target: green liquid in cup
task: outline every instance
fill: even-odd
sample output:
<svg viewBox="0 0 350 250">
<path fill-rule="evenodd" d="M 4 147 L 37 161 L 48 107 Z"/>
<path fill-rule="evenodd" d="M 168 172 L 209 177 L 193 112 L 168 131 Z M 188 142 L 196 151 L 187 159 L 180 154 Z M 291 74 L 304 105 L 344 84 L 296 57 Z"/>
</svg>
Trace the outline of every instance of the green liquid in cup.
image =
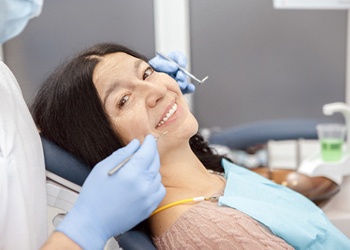
<svg viewBox="0 0 350 250">
<path fill-rule="evenodd" d="M 329 162 L 336 161 L 340 160 L 342 156 L 342 148 L 343 140 L 337 139 L 323 139 L 319 142 L 321 142 L 321 151 L 322 159 Z"/>
</svg>

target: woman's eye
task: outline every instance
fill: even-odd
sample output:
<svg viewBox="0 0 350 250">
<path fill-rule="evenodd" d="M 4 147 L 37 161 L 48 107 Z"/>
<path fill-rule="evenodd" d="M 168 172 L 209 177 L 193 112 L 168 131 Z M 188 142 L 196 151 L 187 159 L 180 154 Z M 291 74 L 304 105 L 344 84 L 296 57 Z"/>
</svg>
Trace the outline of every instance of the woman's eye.
<svg viewBox="0 0 350 250">
<path fill-rule="evenodd" d="M 143 75 L 143 80 L 145 80 L 155 71 L 150 67 L 148 67 L 145 71 Z"/>
<path fill-rule="evenodd" d="M 118 104 L 119 107 L 121 108 L 125 105 L 128 100 L 130 96 L 128 95 L 126 95 L 122 97 Z"/>
</svg>

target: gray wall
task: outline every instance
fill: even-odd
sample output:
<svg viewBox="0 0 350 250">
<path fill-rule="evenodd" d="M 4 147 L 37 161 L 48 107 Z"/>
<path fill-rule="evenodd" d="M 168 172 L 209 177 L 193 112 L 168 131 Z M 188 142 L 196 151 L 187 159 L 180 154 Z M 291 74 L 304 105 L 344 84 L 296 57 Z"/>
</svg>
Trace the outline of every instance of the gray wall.
<svg viewBox="0 0 350 250">
<path fill-rule="evenodd" d="M 191 0 L 190 18 L 191 26 L 191 56 L 193 73 L 199 77 L 209 76 L 207 83 L 198 87 L 194 100 L 194 107 L 201 126 L 206 127 L 219 126 L 226 127 L 259 120 L 293 118 L 323 118 L 322 105 L 330 102 L 345 101 L 346 24 L 346 10 L 275 10 L 272 6 L 272 0 Z"/>
<path fill-rule="evenodd" d="M 322 118 L 322 104 L 345 100 L 346 12 L 333 10 L 273 10 L 272 0 L 190 0 L 191 57 L 193 73 L 199 77 L 210 76 L 209 80 L 202 86 L 198 87 L 194 96 L 194 111 L 202 127 L 219 126 L 223 128 L 249 122 L 268 119 L 289 118 Z M 73 54 L 90 45 L 97 42 L 113 41 L 128 45 L 150 57 L 155 53 L 154 43 L 153 0 L 87 0 L 83 1 L 53 0 L 45 0 L 43 12 L 39 17 L 31 21 L 25 31 L 18 37 L 5 44 L 4 50 L 6 61 L 17 77 L 21 86 L 26 100 L 30 100 L 44 78 L 59 64 Z"/>
<path fill-rule="evenodd" d="M 117 42 L 135 49 L 149 57 L 153 57 L 155 53 L 155 48 L 153 12 L 153 0 L 105 0 L 101 1 L 93 0 L 76 1 L 64 0 L 45 0 L 42 14 L 35 19 L 31 20 L 24 32 L 19 36 L 6 43 L 4 47 L 5 60 L 16 76 L 21 86 L 25 99 L 29 101 L 37 90 L 40 84 L 47 75 L 51 71 L 59 64 L 74 54 L 91 45 L 98 42 Z"/>
</svg>

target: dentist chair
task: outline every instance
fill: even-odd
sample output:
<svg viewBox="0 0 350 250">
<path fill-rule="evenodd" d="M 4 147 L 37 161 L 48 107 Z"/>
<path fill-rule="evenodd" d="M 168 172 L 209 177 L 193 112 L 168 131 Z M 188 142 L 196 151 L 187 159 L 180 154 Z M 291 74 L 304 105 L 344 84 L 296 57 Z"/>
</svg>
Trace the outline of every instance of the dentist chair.
<svg viewBox="0 0 350 250">
<path fill-rule="evenodd" d="M 325 122 L 325 120 L 317 119 L 302 119 L 276 119 L 253 122 L 227 128 L 221 131 L 212 133 L 209 139 L 209 143 L 212 144 L 224 145 L 232 149 L 240 149 L 244 150 L 252 146 L 266 143 L 270 140 L 287 140 L 303 138 L 304 139 L 318 139 L 316 128 L 317 124 Z"/>
<path fill-rule="evenodd" d="M 67 212 L 72 208 L 77 198 L 83 184 L 90 172 L 90 168 L 85 164 L 74 156 L 51 141 L 46 138 L 42 135 L 40 135 L 44 153 L 46 172 L 46 182 L 48 206 L 54 207 Z M 146 233 L 136 230 L 131 230 L 115 237 L 115 239 L 123 250 L 137 250 L 139 249 L 152 250 L 156 249 L 151 239 Z M 57 226 L 59 222 L 63 219 L 64 214 L 58 214 L 53 220 L 54 226 Z"/>
</svg>

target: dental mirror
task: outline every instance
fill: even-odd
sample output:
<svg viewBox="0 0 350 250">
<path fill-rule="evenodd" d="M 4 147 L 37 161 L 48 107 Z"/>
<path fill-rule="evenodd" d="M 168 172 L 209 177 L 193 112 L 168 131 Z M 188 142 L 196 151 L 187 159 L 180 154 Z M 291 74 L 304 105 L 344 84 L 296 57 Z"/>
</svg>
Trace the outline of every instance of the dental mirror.
<svg viewBox="0 0 350 250">
<path fill-rule="evenodd" d="M 163 54 L 159 52 L 156 53 L 165 59 L 171 62 L 174 62 L 178 67 L 178 68 L 191 78 L 198 82 L 200 86 L 205 81 L 208 79 L 208 76 L 205 77 L 201 80 L 196 77 L 184 68 L 182 67 L 176 62 L 170 58 Z"/>
</svg>

